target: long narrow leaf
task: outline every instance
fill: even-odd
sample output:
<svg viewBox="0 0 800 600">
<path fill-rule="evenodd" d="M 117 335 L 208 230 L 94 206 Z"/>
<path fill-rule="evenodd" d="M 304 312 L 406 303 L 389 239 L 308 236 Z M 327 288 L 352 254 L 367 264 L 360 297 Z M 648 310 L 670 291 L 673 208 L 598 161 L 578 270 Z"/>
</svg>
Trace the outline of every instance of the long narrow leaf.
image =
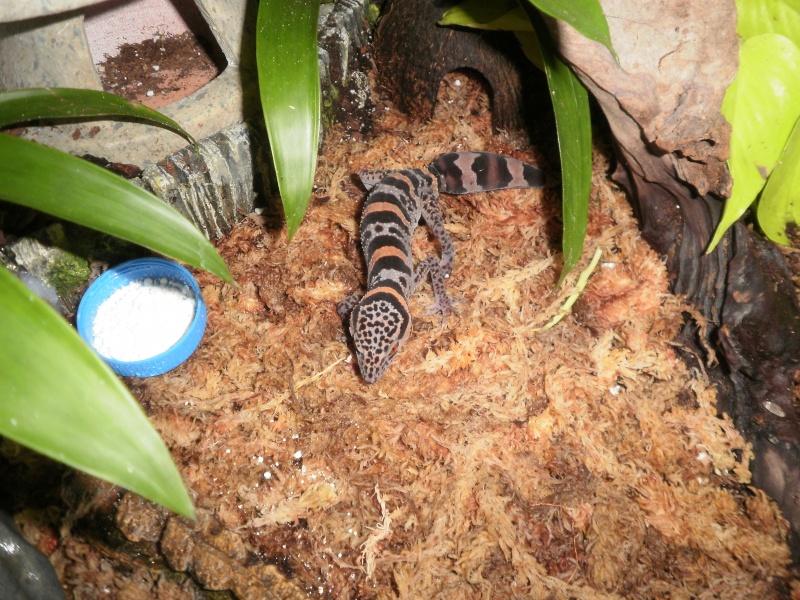
<svg viewBox="0 0 800 600">
<path fill-rule="evenodd" d="M 535 34 L 520 32 L 515 33 L 524 45 L 537 45 L 543 61 L 554 108 L 562 171 L 563 241 L 564 267 L 557 285 L 561 284 L 565 277 L 575 266 L 580 258 L 587 227 L 589 198 L 591 187 L 592 165 L 591 121 L 587 91 L 565 63 L 558 58 L 543 22 L 535 11 L 530 11 L 529 15 L 534 26 Z"/>
<path fill-rule="evenodd" d="M 312 190 L 318 152 L 320 116 L 320 83 L 317 50 L 317 24 L 320 0 L 260 0 L 258 9 L 257 22 L 256 55 L 261 101 L 287 223 L 288 234 L 291 239 L 302 221 Z"/>
<path fill-rule="evenodd" d="M 100 91 L 68 88 L 32 88 L 0 93 L 0 129 L 16 124 L 39 120 L 63 120 L 121 118 L 129 118 L 166 128 L 194 143 L 194 139 L 175 121 L 153 109 L 129 101 L 116 95 Z"/>
<path fill-rule="evenodd" d="M 603 44 L 611 53 L 615 60 L 618 60 L 611 41 L 608 24 L 598 0 L 527 0 L 530 4 L 546 14 L 566 23 L 575 29 L 585 37 Z"/>
<path fill-rule="evenodd" d="M 546 74 L 554 108 L 562 169 L 564 235 L 563 240 L 564 267 L 557 285 L 559 285 L 579 261 L 586 232 L 592 167 L 591 124 L 587 91 L 568 67 L 558 57 L 540 15 L 531 6 L 524 6 L 524 17 L 528 25 L 522 24 L 515 0 L 506 0 L 491 5 L 475 0 L 466 0 L 445 13 L 441 24 L 464 26 L 483 29 L 507 29 L 513 31 L 528 58 Z M 612 52 L 607 24 L 596 0 L 583 0 L 578 3 L 586 9 L 587 14 L 575 15 L 568 7 L 560 11 L 559 18 L 569 17 L 580 32 L 594 40 L 591 27 L 605 31 L 606 44 Z M 542 2 L 548 6 L 552 3 Z"/>
<path fill-rule="evenodd" d="M 91 163 L 56 150 L 5 134 L 0 134 L 0 199 L 29 207 L 132 242 L 212 273 L 229 282 L 232 278 L 223 260 L 205 237 L 177 211 L 139 187 Z"/>
<path fill-rule="evenodd" d="M 75 331 L 49 306 L 34 295 L 5 268 L 0 267 L 0 434 L 71 466 L 134 491 L 180 514 L 194 517 L 194 508 L 166 447 L 138 404 L 105 363 L 86 346 Z"/>
</svg>

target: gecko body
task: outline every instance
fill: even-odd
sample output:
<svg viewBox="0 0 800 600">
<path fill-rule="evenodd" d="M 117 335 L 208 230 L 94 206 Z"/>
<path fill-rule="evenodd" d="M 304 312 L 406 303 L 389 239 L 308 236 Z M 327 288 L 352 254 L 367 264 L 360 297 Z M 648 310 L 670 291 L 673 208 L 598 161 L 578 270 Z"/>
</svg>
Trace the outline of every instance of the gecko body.
<svg viewBox="0 0 800 600">
<path fill-rule="evenodd" d="M 361 242 L 367 268 L 367 291 L 363 294 L 356 294 L 339 303 L 337 310 L 343 321 L 348 322 L 361 374 L 365 381 L 372 384 L 384 373 L 399 350 L 406 343 L 411 331 L 411 318 L 407 300 L 430 273 L 435 300 L 426 310 L 426 314 L 441 313 L 444 320 L 448 311 L 455 312 L 454 301 L 446 293 L 445 280 L 453 270 L 456 250 L 445 228 L 438 200 L 440 193 L 461 194 L 511 188 L 544 187 L 545 175 L 541 170 L 511 157 L 482 152 L 445 153 L 425 168 L 396 170 L 363 170 L 358 174 L 369 194 L 363 207 L 360 226 Z M 441 257 L 428 257 L 414 267 L 411 248 L 412 236 L 421 218 L 430 229 L 441 245 Z"/>
</svg>

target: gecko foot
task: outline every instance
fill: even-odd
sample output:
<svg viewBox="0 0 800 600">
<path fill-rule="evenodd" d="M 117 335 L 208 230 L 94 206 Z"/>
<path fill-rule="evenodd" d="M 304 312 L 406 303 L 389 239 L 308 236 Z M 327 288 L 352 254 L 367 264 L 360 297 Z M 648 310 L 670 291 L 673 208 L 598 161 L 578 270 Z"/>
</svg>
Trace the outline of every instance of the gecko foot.
<svg viewBox="0 0 800 600">
<path fill-rule="evenodd" d="M 350 314 L 355 306 L 364 295 L 360 293 L 358 294 L 353 294 L 337 304 L 337 312 L 342 321 L 345 322 L 350 318 Z"/>
<path fill-rule="evenodd" d="M 455 307 L 456 304 L 464 302 L 464 298 L 451 298 L 447 296 L 442 297 L 438 297 L 435 303 L 426 307 L 423 313 L 423 316 L 430 316 L 439 313 L 442 315 L 442 328 L 445 328 L 446 324 L 446 317 L 448 312 L 453 312 L 456 316 L 460 316 L 458 311 Z"/>
</svg>

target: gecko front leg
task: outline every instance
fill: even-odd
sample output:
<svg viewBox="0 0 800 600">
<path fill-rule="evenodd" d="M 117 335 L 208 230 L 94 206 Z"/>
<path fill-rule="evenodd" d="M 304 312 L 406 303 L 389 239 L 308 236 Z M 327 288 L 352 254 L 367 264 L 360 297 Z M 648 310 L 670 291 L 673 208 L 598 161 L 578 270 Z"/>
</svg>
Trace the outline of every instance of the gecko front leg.
<svg viewBox="0 0 800 600">
<path fill-rule="evenodd" d="M 342 321 L 345 322 L 349 319 L 353 309 L 363 296 L 363 293 L 357 293 L 346 298 L 337 304 L 337 313 Z"/>
</svg>

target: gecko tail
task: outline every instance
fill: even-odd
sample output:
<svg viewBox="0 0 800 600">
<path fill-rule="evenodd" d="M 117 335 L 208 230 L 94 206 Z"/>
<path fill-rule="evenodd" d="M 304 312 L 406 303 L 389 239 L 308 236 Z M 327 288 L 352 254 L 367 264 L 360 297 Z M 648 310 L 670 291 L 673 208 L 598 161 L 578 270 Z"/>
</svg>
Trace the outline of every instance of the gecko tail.
<svg viewBox="0 0 800 600">
<path fill-rule="evenodd" d="M 538 188 L 546 186 L 550 183 L 543 170 L 510 157 L 488 152 L 455 152 L 441 155 L 429 167 L 430 171 L 436 175 L 439 181 L 440 191 L 451 194 L 461 194 L 511 188 Z"/>
</svg>

